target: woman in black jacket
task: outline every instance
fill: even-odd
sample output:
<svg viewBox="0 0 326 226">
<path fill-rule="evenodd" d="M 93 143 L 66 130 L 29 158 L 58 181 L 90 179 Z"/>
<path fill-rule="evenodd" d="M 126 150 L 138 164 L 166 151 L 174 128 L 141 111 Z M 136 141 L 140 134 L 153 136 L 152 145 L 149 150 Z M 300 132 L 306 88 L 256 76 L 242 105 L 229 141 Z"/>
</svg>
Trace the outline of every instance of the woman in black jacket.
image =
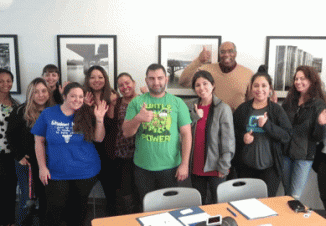
<svg viewBox="0 0 326 226">
<path fill-rule="evenodd" d="M 235 165 L 239 178 L 258 178 L 263 180 L 267 185 L 269 198 L 275 196 L 280 182 L 283 178 L 282 167 L 282 152 L 285 145 L 291 140 L 291 124 L 284 111 L 281 106 L 271 101 L 269 97 L 272 90 L 272 82 L 271 78 L 267 73 L 265 67 L 261 66 L 256 74 L 251 78 L 251 88 L 253 99 L 242 104 L 238 107 L 234 113 L 234 125 L 236 137 L 236 150 Z"/>
<path fill-rule="evenodd" d="M 40 204 L 39 208 L 42 213 L 45 213 L 45 198 L 44 187 L 39 179 L 39 171 L 35 153 L 34 135 L 29 132 L 43 109 L 51 105 L 50 91 L 44 79 L 40 78 L 35 78 L 29 85 L 27 91 L 27 95 L 25 103 L 17 107 L 12 111 L 8 120 L 7 139 L 15 158 L 16 172 L 21 193 L 19 207 L 19 211 L 17 215 L 16 225 L 28 225 L 32 222 L 26 222 L 31 211 L 31 207 L 35 206 L 36 197 L 39 197 Z M 41 221 L 44 214 L 40 214 Z"/>
<path fill-rule="evenodd" d="M 321 79 L 317 72 L 313 67 L 307 66 L 299 66 L 296 70 L 293 83 L 283 104 L 283 107 L 287 114 L 293 126 L 293 136 L 288 148 L 284 154 L 285 195 L 290 195 L 299 200 L 304 189 L 305 184 L 308 178 L 316 151 L 316 146 L 317 142 L 321 141 L 323 137 L 324 126 L 326 123 L 326 109 L 325 98 L 321 86 Z"/>
</svg>

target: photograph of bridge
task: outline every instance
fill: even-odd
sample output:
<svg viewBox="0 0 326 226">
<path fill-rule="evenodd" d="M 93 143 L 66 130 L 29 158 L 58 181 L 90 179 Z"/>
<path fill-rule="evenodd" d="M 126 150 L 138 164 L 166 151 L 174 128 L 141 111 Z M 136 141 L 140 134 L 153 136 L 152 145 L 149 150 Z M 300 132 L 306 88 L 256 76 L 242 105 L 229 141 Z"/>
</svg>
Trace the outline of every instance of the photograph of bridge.
<svg viewBox="0 0 326 226">
<path fill-rule="evenodd" d="M 74 36 L 58 36 L 58 49 L 59 65 L 63 82 L 68 81 L 77 82 L 83 84 L 86 72 L 91 66 L 96 65 L 100 65 L 107 71 L 109 78 L 111 86 L 114 87 L 117 70 L 116 49 L 116 36 L 81 36 L 78 35 Z"/>
</svg>

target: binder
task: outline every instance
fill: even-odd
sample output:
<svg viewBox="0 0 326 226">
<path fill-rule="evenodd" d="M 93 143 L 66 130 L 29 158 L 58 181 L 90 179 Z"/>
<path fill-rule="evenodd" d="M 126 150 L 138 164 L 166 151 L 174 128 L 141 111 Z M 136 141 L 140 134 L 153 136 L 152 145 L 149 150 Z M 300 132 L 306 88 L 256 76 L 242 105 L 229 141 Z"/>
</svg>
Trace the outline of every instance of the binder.
<svg viewBox="0 0 326 226">
<path fill-rule="evenodd" d="M 260 201 L 254 198 L 250 199 L 249 199 L 234 201 L 228 203 L 232 206 L 240 213 L 249 220 L 250 220 L 269 217 L 278 215 L 278 213 Z"/>
</svg>

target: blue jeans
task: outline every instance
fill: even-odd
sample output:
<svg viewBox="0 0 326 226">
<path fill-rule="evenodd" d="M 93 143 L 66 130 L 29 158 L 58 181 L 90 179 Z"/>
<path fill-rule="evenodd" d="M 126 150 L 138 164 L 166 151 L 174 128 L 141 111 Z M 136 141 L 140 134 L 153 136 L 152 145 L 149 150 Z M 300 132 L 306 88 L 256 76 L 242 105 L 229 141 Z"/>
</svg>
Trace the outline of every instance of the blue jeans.
<svg viewBox="0 0 326 226">
<path fill-rule="evenodd" d="M 29 199 L 29 181 L 28 177 L 29 171 L 28 166 L 26 166 L 19 164 L 19 162 L 15 160 L 16 173 L 18 180 L 19 190 L 20 188 L 21 193 L 19 197 L 19 211 L 17 215 L 16 224 L 17 226 L 24 225 L 24 221 L 28 216 L 31 212 L 31 206 L 32 208 L 34 201 Z"/>
<path fill-rule="evenodd" d="M 285 181 L 284 187 L 285 191 L 285 195 L 290 195 L 296 199 L 300 199 L 302 193 L 305 187 L 305 185 L 308 179 L 309 174 L 311 170 L 313 162 L 312 160 L 293 160 L 288 157 L 284 156 L 283 157 L 283 162 L 284 166 L 283 170 Z"/>
</svg>

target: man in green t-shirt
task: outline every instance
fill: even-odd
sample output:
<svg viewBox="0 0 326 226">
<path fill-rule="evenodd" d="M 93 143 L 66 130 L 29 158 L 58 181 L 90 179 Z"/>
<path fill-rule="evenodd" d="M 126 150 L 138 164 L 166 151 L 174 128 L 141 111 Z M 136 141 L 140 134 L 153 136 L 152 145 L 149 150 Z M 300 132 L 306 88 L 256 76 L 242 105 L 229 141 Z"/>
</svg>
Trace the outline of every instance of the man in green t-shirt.
<svg viewBox="0 0 326 226">
<path fill-rule="evenodd" d="M 166 92 L 165 90 L 168 80 L 164 67 L 158 64 L 153 64 L 148 67 L 145 80 L 150 91 L 133 99 L 128 106 L 126 116 L 122 127 L 125 138 L 136 134 L 136 147 L 134 156 L 135 170 L 135 182 L 142 200 L 146 193 L 157 189 L 178 186 L 177 181 L 183 181 L 188 177 L 189 159 L 192 141 L 191 132 L 191 121 L 188 108 L 182 99 Z"/>
</svg>

